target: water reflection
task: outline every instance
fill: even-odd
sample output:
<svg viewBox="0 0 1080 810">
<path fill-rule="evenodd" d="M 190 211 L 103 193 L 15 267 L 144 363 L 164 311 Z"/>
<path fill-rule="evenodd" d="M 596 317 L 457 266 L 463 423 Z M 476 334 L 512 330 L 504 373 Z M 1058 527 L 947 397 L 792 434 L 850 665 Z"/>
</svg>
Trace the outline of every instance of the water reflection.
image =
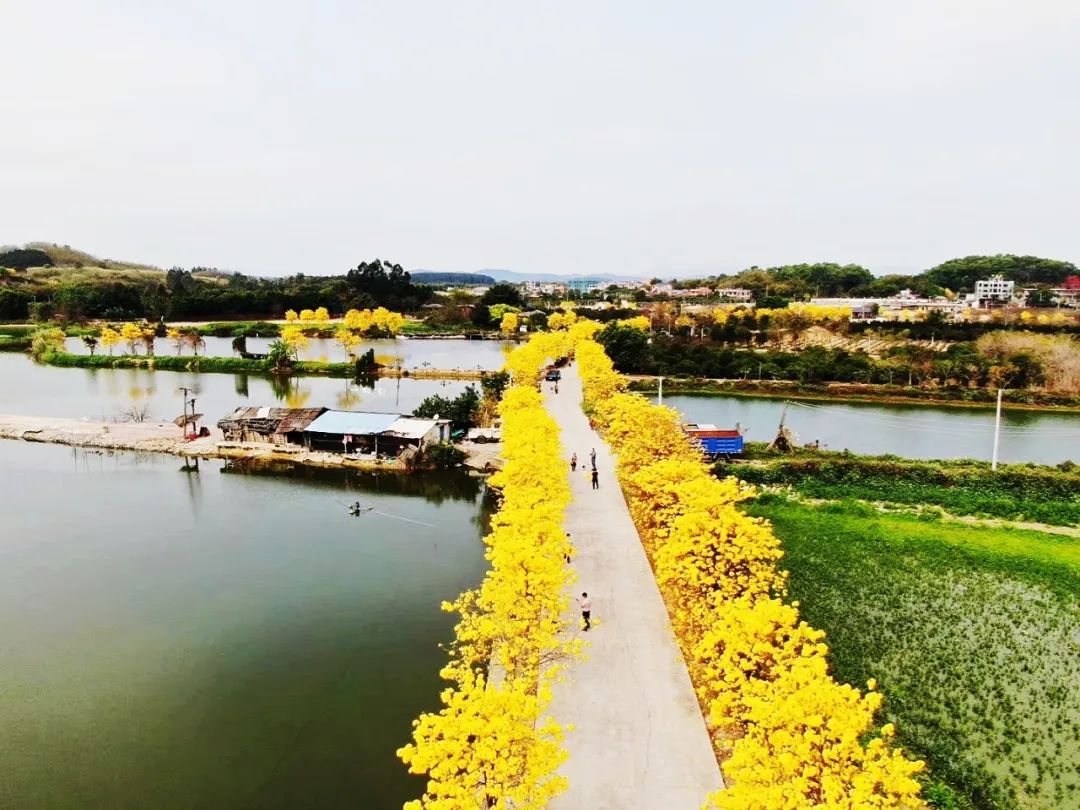
<svg viewBox="0 0 1080 810">
<path fill-rule="evenodd" d="M 408 775 L 394 755 L 418 713 L 437 705 L 452 620 L 438 605 L 480 582 L 486 565 L 475 521 L 483 484 L 460 473 L 429 478 L 317 469 L 276 472 L 225 470 L 222 462 L 149 455 L 90 453 L 59 446 L 0 441 L 0 491 L 19 507 L 6 510 L 0 557 L 0 739 L 18 741 L 5 750 L 4 807 L 68 806 L 73 795 L 87 807 L 341 807 L 396 808 L 422 791 L 422 781 Z M 377 517 L 358 521 L 337 504 L 360 499 L 380 510 L 436 527 Z"/>
<path fill-rule="evenodd" d="M 385 365 L 412 368 L 425 366 L 442 369 L 473 369 L 479 367 L 485 370 L 494 370 L 502 367 L 506 355 L 517 344 L 500 340 L 426 339 L 401 339 L 366 339 L 352 349 L 358 357 L 370 349 L 374 351 L 377 361 Z M 307 361 L 342 362 L 349 360 L 345 350 L 332 339 L 311 338 L 308 346 L 300 350 L 298 359 Z M 206 345 L 199 353 L 206 356 L 235 357 L 237 353 L 231 338 L 206 337 Z M 274 338 L 248 338 L 246 351 L 256 354 L 266 354 Z M 76 354 L 88 354 L 88 348 L 77 338 L 67 338 L 64 350 Z"/>
<path fill-rule="evenodd" d="M 400 496 L 419 496 L 434 504 L 440 504 L 448 500 L 472 502 L 488 490 L 484 479 L 462 470 L 432 471 L 416 474 L 388 471 L 371 471 L 340 468 L 307 466 L 284 460 L 260 460 L 234 459 L 223 462 L 221 474 L 274 478 L 288 478 L 301 487 L 332 487 L 344 493 L 370 493 Z"/>
<path fill-rule="evenodd" d="M 800 445 L 819 441 L 822 448 L 866 454 L 891 454 L 918 459 L 971 458 L 989 461 L 993 445 L 994 411 L 990 409 L 936 407 L 916 405 L 884 405 L 843 402 L 813 403 L 793 402 L 786 406 L 783 400 L 745 397 L 677 395 L 665 398 L 665 404 L 678 409 L 687 421 L 714 424 L 722 428 L 743 426 L 747 440 L 769 442 L 775 437 L 781 417 Z M 1001 461 L 1055 464 L 1069 460 L 1080 460 L 1080 414 L 1012 410 L 1007 407 L 1003 410 L 1000 452 Z"/>
<path fill-rule="evenodd" d="M 179 472 L 183 473 L 186 479 L 188 496 L 193 515 L 198 513 L 201 500 L 201 481 L 199 475 L 200 470 L 199 465 L 200 461 L 198 457 L 184 457 L 182 466 L 179 468 Z"/>
<path fill-rule="evenodd" d="M 268 375 L 192 373 L 138 369 L 67 369 L 35 364 L 25 356 L 0 353 L 0 413 L 23 414 L 109 420 L 122 419 L 132 404 L 146 405 L 149 420 L 169 420 L 182 412 L 183 395 L 177 392 L 183 386 L 196 393 L 198 409 L 211 423 L 241 406 L 270 406 L 304 403 L 308 406 L 339 407 L 360 395 L 352 407 L 375 411 L 411 412 L 425 397 L 437 392 L 453 398 L 466 387 L 464 381 L 402 380 L 363 377 L 350 381 L 342 378 L 320 377 L 292 378 Z"/>
</svg>

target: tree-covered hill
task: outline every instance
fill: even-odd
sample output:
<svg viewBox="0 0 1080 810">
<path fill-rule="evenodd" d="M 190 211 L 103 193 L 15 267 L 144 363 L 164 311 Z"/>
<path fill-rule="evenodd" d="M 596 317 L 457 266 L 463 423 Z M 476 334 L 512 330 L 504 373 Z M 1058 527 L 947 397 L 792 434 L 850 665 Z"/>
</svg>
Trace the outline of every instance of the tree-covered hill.
<svg viewBox="0 0 1080 810">
<path fill-rule="evenodd" d="M 161 269 L 137 264 L 100 259 L 70 248 L 38 243 L 0 250 L 0 320 L 14 321 L 57 316 L 73 321 L 91 318 L 203 319 L 278 318 L 288 309 L 313 309 L 323 306 L 337 312 L 383 306 L 399 311 L 413 311 L 431 298 L 432 288 L 416 284 L 400 265 L 378 259 L 362 263 L 338 276 L 311 276 L 301 273 L 281 278 L 263 278 L 202 267 Z"/>
</svg>

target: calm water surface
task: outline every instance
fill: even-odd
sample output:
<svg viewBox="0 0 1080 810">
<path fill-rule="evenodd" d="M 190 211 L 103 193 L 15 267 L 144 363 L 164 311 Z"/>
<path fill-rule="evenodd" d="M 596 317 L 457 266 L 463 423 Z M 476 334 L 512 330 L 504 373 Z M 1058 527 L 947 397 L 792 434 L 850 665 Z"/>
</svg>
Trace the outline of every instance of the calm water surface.
<svg viewBox="0 0 1080 810">
<path fill-rule="evenodd" d="M 913 458 L 971 458 L 989 460 L 992 454 L 994 410 L 843 403 L 791 403 L 785 422 L 802 444 L 819 440 L 823 448 L 866 454 L 892 454 Z M 1058 414 L 1011 410 L 1004 408 L 999 458 L 1002 462 L 1030 462 L 1054 464 L 1069 460 L 1080 462 L 1080 414 Z M 768 442 L 775 438 L 785 403 L 780 399 L 678 395 L 664 398 L 664 403 L 678 409 L 689 422 L 712 423 L 722 428 L 744 427 L 748 440 Z"/>
<path fill-rule="evenodd" d="M 183 385 L 194 392 L 197 410 L 213 422 L 242 405 L 280 405 L 294 407 L 317 407 L 409 413 L 429 394 L 455 396 L 466 388 L 467 382 L 400 379 L 377 379 L 370 388 L 345 379 L 318 377 L 277 378 L 259 375 L 154 371 L 143 369 L 89 369 L 61 368 L 35 364 L 26 355 L 0 352 L 0 413 L 9 413 L 109 420 L 120 419 L 131 409 L 146 409 L 149 420 L 170 419 L 181 414 L 182 395 L 178 390 Z"/>
<path fill-rule="evenodd" d="M 424 708 L 436 708 L 444 653 L 436 646 L 450 637 L 451 619 L 438 603 L 477 583 L 483 573 L 481 483 L 465 476 L 410 478 L 334 471 L 245 474 L 217 462 L 187 463 L 174 457 L 88 454 L 63 447 L 0 441 L 0 759 L 0 807 L 24 808 L 396 808 L 423 788 L 395 759 L 394 750 L 409 739 L 411 719 Z M 438 528 L 372 514 L 351 518 L 342 504 L 355 500 Z"/>
<path fill-rule="evenodd" d="M 507 353 L 517 345 L 513 341 L 491 340 L 438 339 L 398 339 L 364 340 L 353 349 L 354 353 L 361 354 L 373 348 L 376 361 L 386 365 L 413 368 L 429 367 L 444 370 L 496 370 L 502 367 Z M 344 349 L 332 339 L 310 338 L 308 346 L 300 351 L 298 359 L 327 362 L 341 362 L 347 359 Z M 237 356 L 232 349 L 232 338 L 205 337 L 206 347 L 199 353 L 211 356 Z M 254 353 L 265 353 L 275 338 L 248 338 L 247 351 Z M 156 341 L 155 353 L 161 355 L 178 355 L 174 341 L 162 338 Z M 66 351 L 79 354 L 88 354 L 89 350 L 79 338 L 68 338 L 65 342 Z M 126 351 L 124 345 L 113 349 L 117 354 Z M 191 355 L 190 349 L 184 348 L 180 354 Z"/>
</svg>

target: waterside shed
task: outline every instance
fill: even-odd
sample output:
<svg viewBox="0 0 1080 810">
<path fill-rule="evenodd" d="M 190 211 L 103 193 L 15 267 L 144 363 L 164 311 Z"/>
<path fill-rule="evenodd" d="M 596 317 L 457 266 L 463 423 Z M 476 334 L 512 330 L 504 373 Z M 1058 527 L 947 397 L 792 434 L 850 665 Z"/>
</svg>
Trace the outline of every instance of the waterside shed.
<svg viewBox="0 0 1080 810">
<path fill-rule="evenodd" d="M 252 442 L 269 443 L 279 445 L 304 443 L 305 436 L 304 432 L 311 423 L 328 410 L 324 407 L 310 408 L 239 407 L 233 413 L 221 419 L 217 424 L 222 433 L 225 441 Z"/>
<path fill-rule="evenodd" d="M 450 420 L 423 419 L 392 413 L 339 411 L 329 410 L 310 423 L 305 431 L 305 443 L 310 449 L 335 452 L 354 453 L 397 457 L 410 448 L 418 450 L 428 445 L 450 440 Z"/>
</svg>

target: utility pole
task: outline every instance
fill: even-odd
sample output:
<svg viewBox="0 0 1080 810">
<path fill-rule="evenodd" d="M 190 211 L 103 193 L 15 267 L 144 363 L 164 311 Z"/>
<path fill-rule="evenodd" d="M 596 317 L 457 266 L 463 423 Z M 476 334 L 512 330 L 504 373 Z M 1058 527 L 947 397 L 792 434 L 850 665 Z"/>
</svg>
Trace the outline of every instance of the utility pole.
<svg viewBox="0 0 1080 810">
<path fill-rule="evenodd" d="M 663 376 L 658 377 L 658 406 L 662 406 L 663 402 L 662 400 L 663 394 Z"/>
<path fill-rule="evenodd" d="M 997 400 L 994 433 L 992 459 L 992 470 L 996 471 L 998 463 L 1000 429 L 1003 389 L 999 388 L 997 395 Z"/>
<path fill-rule="evenodd" d="M 182 386 L 178 388 L 183 394 L 183 411 L 181 427 L 182 433 L 186 438 L 187 433 L 186 427 L 188 396 L 190 389 Z"/>
</svg>

